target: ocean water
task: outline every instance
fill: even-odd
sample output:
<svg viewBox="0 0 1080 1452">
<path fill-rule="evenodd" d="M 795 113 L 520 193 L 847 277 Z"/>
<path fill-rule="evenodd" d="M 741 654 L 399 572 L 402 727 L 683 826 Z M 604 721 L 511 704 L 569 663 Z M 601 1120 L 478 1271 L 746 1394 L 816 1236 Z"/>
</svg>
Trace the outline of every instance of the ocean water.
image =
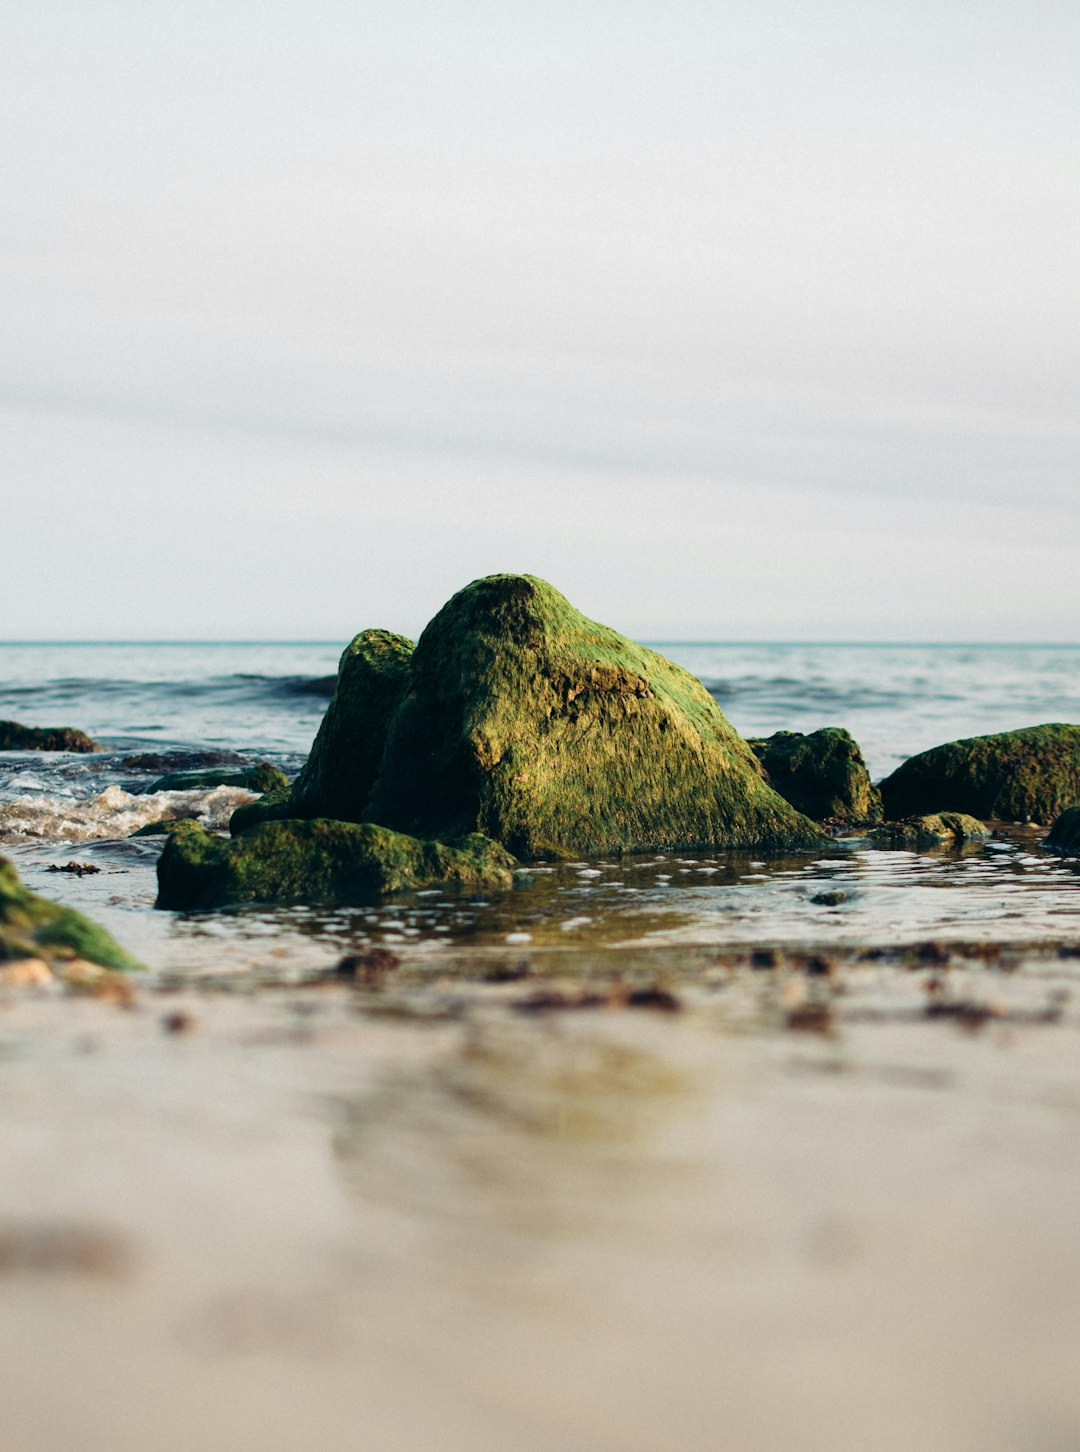
<svg viewBox="0 0 1080 1452">
<path fill-rule="evenodd" d="M 80 727 L 106 748 L 93 756 L 0 752 L 0 848 L 14 856 L 31 886 L 91 910 L 155 963 L 197 967 L 273 952 L 295 964 L 364 941 L 395 943 L 434 953 L 529 944 L 530 951 L 775 942 L 864 944 L 939 935 L 987 940 L 1062 939 L 1080 933 L 1080 882 L 1073 867 L 1042 852 L 1037 836 L 1019 831 L 964 853 L 883 852 L 844 842 L 812 856 L 766 860 L 732 853 L 585 864 L 536 873 L 530 890 L 464 901 L 435 893 L 408 897 L 366 912 L 324 913 L 300 908 L 188 915 L 153 912 L 154 870 L 161 839 L 127 839 L 138 826 L 165 816 L 195 814 L 217 829 L 249 794 L 230 788 L 183 794 L 145 794 L 152 779 L 173 766 L 270 760 L 293 774 L 303 762 L 327 703 L 342 643 L 110 643 L 0 644 L 0 717 L 32 725 Z M 747 736 L 841 724 L 856 735 L 875 780 L 917 751 L 953 738 L 1057 720 L 1080 721 L 1080 646 L 668 643 L 657 646 L 703 679 L 735 727 Z M 74 854 L 102 870 L 80 879 L 47 872 Z M 844 902 L 822 907 L 814 898 L 843 881 Z"/>
</svg>

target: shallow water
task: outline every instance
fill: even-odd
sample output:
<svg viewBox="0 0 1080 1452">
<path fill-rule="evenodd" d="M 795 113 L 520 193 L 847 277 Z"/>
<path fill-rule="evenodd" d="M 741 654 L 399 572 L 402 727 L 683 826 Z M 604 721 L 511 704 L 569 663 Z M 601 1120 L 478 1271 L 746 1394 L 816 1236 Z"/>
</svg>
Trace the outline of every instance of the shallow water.
<svg viewBox="0 0 1080 1452">
<path fill-rule="evenodd" d="M 0 753 L 0 841 L 36 889 L 58 892 L 97 915 L 154 965 L 202 972 L 223 957 L 245 963 L 272 950 L 283 969 L 311 961 L 314 953 L 370 943 L 401 947 L 441 960 L 453 949 L 545 951 L 789 944 L 864 947 L 932 937 L 1019 942 L 1065 939 L 1079 927 L 1078 871 L 1041 850 L 1038 833 L 1013 828 L 986 846 L 913 854 L 844 841 L 806 855 L 775 858 L 732 853 L 590 863 L 528 871 L 511 892 L 463 900 L 437 892 L 408 896 L 369 911 L 255 910 L 221 915 L 148 914 L 161 840 L 123 842 L 135 828 L 163 817 L 192 814 L 219 828 L 247 794 L 233 789 L 148 795 L 144 789 L 170 765 L 270 761 L 296 772 L 324 711 L 339 644 L 0 645 L 0 713 L 33 724 L 73 724 L 87 730 L 108 749 L 91 756 Z M 843 723 L 859 738 L 875 776 L 889 769 L 910 752 L 963 734 L 1080 716 L 1080 647 L 727 645 L 687 644 L 664 647 L 706 681 L 735 725 L 747 735 Z M 99 874 L 67 882 L 45 870 L 73 855 L 103 868 Z"/>
</svg>

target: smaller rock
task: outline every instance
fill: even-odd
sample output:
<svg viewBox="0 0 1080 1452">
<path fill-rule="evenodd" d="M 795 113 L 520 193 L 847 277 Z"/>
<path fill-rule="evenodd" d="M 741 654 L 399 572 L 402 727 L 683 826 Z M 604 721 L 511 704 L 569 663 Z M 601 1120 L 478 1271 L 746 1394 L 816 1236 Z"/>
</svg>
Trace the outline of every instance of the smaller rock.
<svg viewBox="0 0 1080 1452">
<path fill-rule="evenodd" d="M 926 848 L 944 844 L 988 840 L 991 834 L 985 825 L 975 818 L 962 813 L 945 812 L 937 814 L 907 818 L 902 821 L 882 823 L 869 834 L 869 840 L 880 846 L 910 849 Z"/>
<path fill-rule="evenodd" d="M 754 739 L 749 742 L 774 789 L 800 812 L 817 820 L 838 818 L 848 822 L 879 821 L 883 815 L 880 796 L 872 784 L 858 744 L 844 728 L 827 727 L 808 734 L 784 730 L 764 739 Z"/>
<path fill-rule="evenodd" d="M 190 816 L 178 818 L 161 820 L 145 824 L 130 835 L 134 838 L 148 836 L 167 835 L 188 830 L 194 827 L 201 827 L 198 819 Z"/>
<path fill-rule="evenodd" d="M 82 731 L 70 727 L 50 728 L 40 728 L 28 727 L 13 721 L 0 721 L 0 751 L 27 751 L 89 753 L 100 751 L 101 747 Z"/>
<path fill-rule="evenodd" d="M 265 761 L 245 768 L 213 768 L 175 771 L 162 776 L 145 789 L 146 794 L 170 791 L 184 791 L 221 786 L 237 787 L 260 793 L 284 790 L 289 786 L 288 777 L 277 767 Z"/>
<path fill-rule="evenodd" d="M 158 863 L 158 907 L 183 910 L 202 909 L 249 902 L 355 904 L 370 902 L 385 893 L 442 882 L 470 886 L 510 886 L 516 861 L 501 845 L 474 833 L 452 844 L 422 840 L 369 823 L 359 824 L 319 819 L 264 822 L 228 840 L 197 827 L 170 835 Z"/>
<path fill-rule="evenodd" d="M 1080 807 L 1072 807 L 1064 811 L 1055 819 L 1042 846 L 1061 855 L 1080 856 Z"/>
</svg>

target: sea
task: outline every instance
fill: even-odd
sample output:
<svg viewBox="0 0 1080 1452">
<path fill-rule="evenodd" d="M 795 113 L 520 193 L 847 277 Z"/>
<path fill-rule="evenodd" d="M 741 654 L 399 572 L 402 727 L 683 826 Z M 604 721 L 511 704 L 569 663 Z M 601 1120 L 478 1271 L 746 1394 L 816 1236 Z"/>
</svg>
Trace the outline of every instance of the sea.
<svg viewBox="0 0 1080 1452">
<path fill-rule="evenodd" d="M 0 845 L 33 887 L 93 912 L 154 964 L 200 972 L 223 962 L 248 964 L 269 952 L 292 968 L 363 942 L 398 943 L 434 954 L 498 946 L 654 948 L 782 941 L 851 944 L 935 936 L 1032 941 L 1080 934 L 1080 882 L 1072 866 L 1045 853 L 1032 829 L 1003 830 L 991 843 L 961 852 L 887 852 L 849 841 L 803 858 L 713 854 L 618 860 L 539 870 L 512 894 L 463 900 L 432 892 L 364 911 L 329 913 L 297 908 L 186 915 L 154 910 L 155 869 L 161 838 L 130 838 L 136 828 L 165 816 L 195 815 L 217 830 L 250 794 L 228 786 L 188 793 L 148 793 L 146 789 L 164 770 L 270 761 L 292 775 L 301 767 L 326 707 L 343 642 L 0 643 L 0 717 L 35 726 L 77 726 L 104 748 L 93 755 L 0 752 Z M 1080 721 L 1080 645 L 652 642 L 703 681 L 736 729 L 749 736 L 839 724 L 855 735 L 876 781 L 910 755 L 944 741 L 1050 721 Z M 844 898 L 824 907 L 813 898 L 835 893 L 842 878 Z M 61 873 L 71 861 L 99 871 Z"/>
</svg>

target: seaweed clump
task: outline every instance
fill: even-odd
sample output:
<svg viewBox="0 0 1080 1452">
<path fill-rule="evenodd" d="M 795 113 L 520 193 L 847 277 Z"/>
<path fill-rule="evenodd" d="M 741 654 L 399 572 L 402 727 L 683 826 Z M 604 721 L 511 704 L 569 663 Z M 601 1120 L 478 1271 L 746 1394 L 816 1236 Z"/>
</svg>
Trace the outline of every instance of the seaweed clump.
<svg viewBox="0 0 1080 1452">
<path fill-rule="evenodd" d="M 91 753 L 100 751 L 101 747 L 82 731 L 70 727 L 47 728 L 28 727 L 13 721 L 0 721 L 0 751 L 25 751 Z"/>
<path fill-rule="evenodd" d="M 111 969 L 123 971 L 141 970 L 143 965 L 117 944 L 107 932 L 82 914 L 33 893 L 23 884 L 10 860 L 0 856 L 0 959 L 77 958 Z"/>
<path fill-rule="evenodd" d="M 774 789 L 800 812 L 817 820 L 837 818 L 856 823 L 879 821 L 883 814 L 880 794 L 871 782 L 860 748 L 848 731 L 839 727 L 826 727 L 807 734 L 791 731 L 780 731 L 765 739 L 754 739 L 749 742 Z"/>
<path fill-rule="evenodd" d="M 1080 801 L 1080 725 L 1054 723 L 952 742 L 930 749 L 910 759 L 879 784 L 886 813 L 891 818 L 936 811 L 942 806 L 986 820 L 1049 821 Z"/>
<path fill-rule="evenodd" d="M 158 863 L 158 907 L 187 910 L 254 902 L 360 905 L 390 892 L 445 882 L 463 887 L 510 886 L 516 861 L 498 844 L 475 834 L 453 844 L 418 840 L 372 824 L 315 819 L 263 822 L 230 839 L 194 827 L 170 835 Z"/>
</svg>

